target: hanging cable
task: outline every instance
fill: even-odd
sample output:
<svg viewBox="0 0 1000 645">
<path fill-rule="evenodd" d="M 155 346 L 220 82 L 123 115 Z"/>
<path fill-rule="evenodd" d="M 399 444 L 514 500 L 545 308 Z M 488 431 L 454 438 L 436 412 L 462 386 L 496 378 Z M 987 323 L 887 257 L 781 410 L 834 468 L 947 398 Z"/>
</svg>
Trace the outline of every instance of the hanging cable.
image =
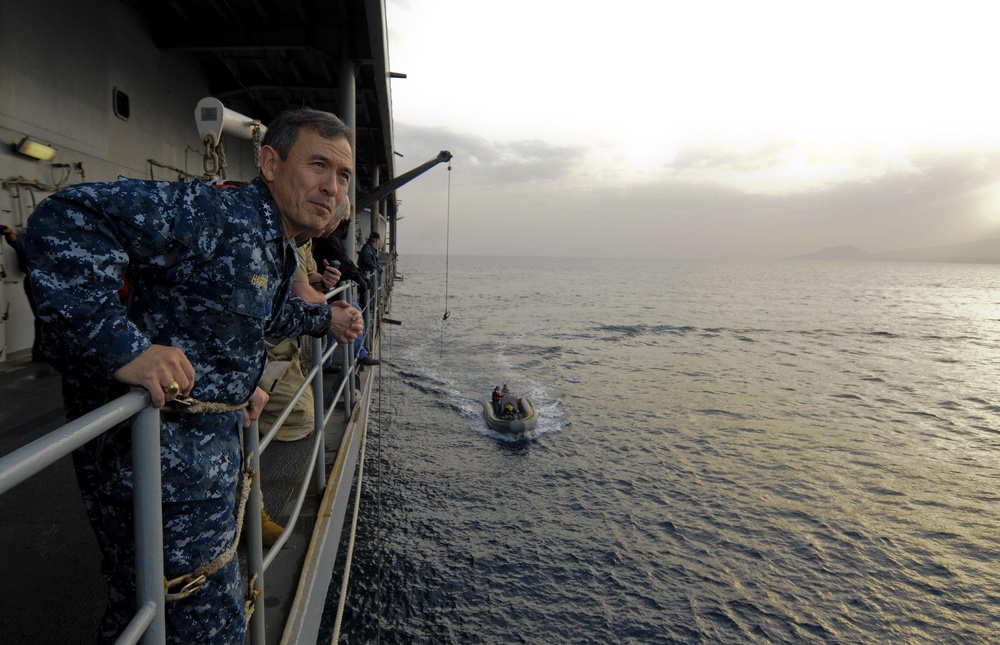
<svg viewBox="0 0 1000 645">
<path fill-rule="evenodd" d="M 450 211 L 451 189 L 451 173 L 452 167 L 450 163 L 447 168 L 448 172 L 448 185 L 447 208 L 446 248 L 446 265 L 445 304 L 442 321 L 448 320 L 450 313 L 448 309 L 448 284 L 449 270 L 450 248 Z"/>
</svg>

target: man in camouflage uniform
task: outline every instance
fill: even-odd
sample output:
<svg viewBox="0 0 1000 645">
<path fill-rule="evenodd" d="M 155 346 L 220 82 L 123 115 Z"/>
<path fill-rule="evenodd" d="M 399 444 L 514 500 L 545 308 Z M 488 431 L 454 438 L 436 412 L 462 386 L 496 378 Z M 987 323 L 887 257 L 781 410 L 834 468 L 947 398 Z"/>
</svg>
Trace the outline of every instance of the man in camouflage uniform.
<svg viewBox="0 0 1000 645">
<path fill-rule="evenodd" d="M 289 296 L 289 282 L 296 266 L 294 238 L 320 233 L 346 196 L 353 167 L 352 132 L 333 114 L 299 109 L 279 116 L 269 127 L 260 153 L 261 175 L 249 184 L 224 189 L 206 185 L 133 180 L 77 185 L 58 192 L 40 204 L 31 218 L 25 245 L 50 354 L 62 369 L 67 416 L 74 419 L 139 385 L 149 391 L 154 406 L 163 407 L 179 393 L 207 402 L 247 407 L 226 412 L 193 414 L 163 409 L 161 435 L 165 578 L 185 575 L 217 558 L 234 541 L 237 530 L 234 513 L 241 470 L 240 430 L 259 415 L 267 397 L 257 386 L 265 361 L 264 336 L 332 335 L 345 344 L 354 340 L 363 328 L 360 313 L 345 303 L 309 304 Z M 110 600 L 99 640 L 112 642 L 135 610 L 131 498 L 132 474 L 128 427 L 104 435 L 73 454 L 81 489 L 103 555 Z M 245 623 L 240 578 L 235 557 L 189 597 L 166 603 L 169 643 L 243 643 Z M 124 306 L 117 294 L 128 271 L 130 291 Z"/>
</svg>

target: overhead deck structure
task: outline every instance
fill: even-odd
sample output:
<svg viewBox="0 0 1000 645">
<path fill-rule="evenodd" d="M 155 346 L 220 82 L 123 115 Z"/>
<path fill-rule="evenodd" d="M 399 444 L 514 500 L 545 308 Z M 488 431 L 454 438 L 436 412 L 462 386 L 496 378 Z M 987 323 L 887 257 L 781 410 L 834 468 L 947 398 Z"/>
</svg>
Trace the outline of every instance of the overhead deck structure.
<svg viewBox="0 0 1000 645">
<path fill-rule="evenodd" d="M 0 146 L 0 222 L 22 232 L 34 205 L 60 186 L 83 181 L 110 181 L 119 176 L 187 180 L 202 175 L 204 146 L 191 119 L 195 105 L 207 96 L 218 100 L 227 108 L 265 125 L 287 108 L 307 106 L 339 114 L 356 132 L 353 202 L 396 179 L 390 79 L 402 75 L 389 72 L 385 0 L 115 0 L 23 2 L 0 0 L 0 140 L 6 145 Z M 19 283 L 23 278 L 10 249 L 0 246 L 5 276 L 0 286 L 0 363 L 27 355 L 33 341 L 32 316 Z M 388 252 L 396 249 L 397 202 L 391 191 L 370 204 L 370 210 L 356 209 L 356 228 L 344 243 L 349 253 L 372 230 L 381 230 Z M 250 142 L 226 138 L 227 179 L 250 180 L 256 172 Z M 15 151 L 19 140 L 42 141 L 55 158 L 40 162 Z"/>
<path fill-rule="evenodd" d="M 230 109 L 266 123 L 286 109 L 306 106 L 331 112 L 353 123 L 356 134 L 357 193 L 365 193 L 395 176 L 389 68 L 384 0 L 125 0 L 144 20 L 156 47 L 165 53 L 186 52 L 194 56 L 207 75 L 210 95 L 221 100 Z M 396 200 L 386 200 L 384 217 L 395 218 Z M 349 108 L 353 96 L 353 116 Z"/>
</svg>

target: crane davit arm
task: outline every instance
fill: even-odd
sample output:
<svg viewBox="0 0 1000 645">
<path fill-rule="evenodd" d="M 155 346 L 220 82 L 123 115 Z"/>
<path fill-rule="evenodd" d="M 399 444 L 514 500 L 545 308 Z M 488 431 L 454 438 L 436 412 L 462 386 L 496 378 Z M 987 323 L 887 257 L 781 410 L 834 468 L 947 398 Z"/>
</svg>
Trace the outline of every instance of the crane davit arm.
<svg viewBox="0 0 1000 645">
<path fill-rule="evenodd" d="M 380 185 L 370 192 L 358 198 L 355 207 L 357 211 L 363 210 L 436 165 L 440 163 L 447 162 L 452 159 L 452 155 L 449 151 L 443 150 L 434 158 Z"/>
</svg>

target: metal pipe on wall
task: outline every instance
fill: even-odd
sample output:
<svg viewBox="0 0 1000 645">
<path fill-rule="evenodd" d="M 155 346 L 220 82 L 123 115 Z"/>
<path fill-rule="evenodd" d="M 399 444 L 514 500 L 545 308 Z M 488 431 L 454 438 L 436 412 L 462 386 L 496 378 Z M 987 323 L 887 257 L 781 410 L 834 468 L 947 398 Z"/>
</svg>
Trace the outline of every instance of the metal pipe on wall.
<svg viewBox="0 0 1000 645">
<path fill-rule="evenodd" d="M 338 71 L 339 103 L 341 112 L 340 117 L 354 134 L 354 159 L 355 171 L 357 166 L 358 153 L 356 96 L 356 83 L 357 65 L 352 61 L 341 61 Z M 355 242 L 356 232 L 356 218 L 355 209 L 357 189 L 356 181 L 357 173 L 353 172 L 348 194 L 351 205 L 352 213 L 348 237 L 345 243 L 345 250 L 350 258 L 355 258 L 357 251 Z"/>
</svg>

